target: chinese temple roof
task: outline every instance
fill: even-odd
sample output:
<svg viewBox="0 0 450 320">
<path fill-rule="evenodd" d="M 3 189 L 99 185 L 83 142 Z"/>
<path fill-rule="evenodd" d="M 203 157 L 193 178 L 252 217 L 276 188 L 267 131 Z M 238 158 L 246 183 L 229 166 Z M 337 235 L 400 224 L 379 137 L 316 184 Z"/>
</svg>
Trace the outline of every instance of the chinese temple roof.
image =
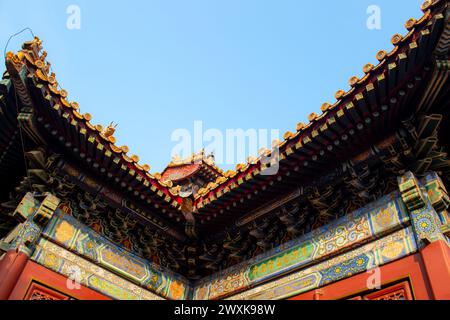
<svg viewBox="0 0 450 320">
<path fill-rule="evenodd" d="M 183 180 L 196 173 L 198 170 L 203 169 L 207 172 L 207 180 L 216 179 L 224 174 L 223 170 L 216 166 L 214 159 L 214 155 L 212 154 L 205 156 L 204 151 L 202 151 L 197 154 L 193 153 L 190 157 L 183 159 L 179 156 L 175 156 L 169 164 L 164 170 L 161 176 L 161 181 L 170 181 L 175 182 Z M 191 170 L 182 171 L 178 171 L 187 166 L 190 166 Z"/>
<path fill-rule="evenodd" d="M 221 180 L 202 188 L 196 198 L 196 207 L 200 208 L 213 202 L 227 192 L 230 186 L 234 183 L 241 184 L 238 179 L 252 180 L 262 169 L 261 156 L 268 158 L 275 149 L 279 149 L 281 161 L 291 157 L 300 150 L 305 155 L 301 158 L 307 163 L 307 158 L 316 158 L 319 145 L 327 147 L 333 144 L 339 131 L 338 127 L 342 122 L 343 127 L 355 129 L 362 131 L 368 118 L 364 119 L 376 105 L 384 102 L 385 98 L 402 85 L 425 58 L 428 50 L 433 49 L 442 27 L 446 21 L 443 13 L 432 15 L 433 7 L 446 2 L 429 0 L 423 3 L 421 7 L 424 14 L 419 20 L 411 18 L 404 24 L 407 31 L 406 35 L 396 34 L 391 38 L 391 42 L 394 47 L 391 51 L 381 50 L 375 54 L 379 64 L 374 65 L 369 63 L 362 67 L 363 75 L 350 77 L 347 90 L 338 90 L 335 95 L 336 101 L 322 104 L 320 114 L 313 112 L 308 117 L 308 123 L 298 123 L 294 132 L 289 131 L 284 134 L 284 141 L 272 141 L 272 150 L 262 149 L 258 158 L 250 157 L 247 162 L 236 166 L 236 170 L 229 172 L 226 181 Z M 443 38 L 439 46 L 448 45 Z"/>
<path fill-rule="evenodd" d="M 364 205 L 395 188 L 396 175 L 408 170 L 421 174 L 431 168 L 450 178 L 450 162 L 447 155 L 450 138 L 437 129 L 441 123 L 449 124 L 448 112 L 450 97 L 448 88 L 450 41 L 449 0 L 426 0 L 422 6 L 423 16 L 416 20 L 412 18 L 405 23 L 405 34 L 395 34 L 391 39 L 393 50 L 376 52 L 377 64 L 365 64 L 361 76 L 351 76 L 346 90 L 337 90 L 334 102 L 322 104 L 320 113 L 309 114 L 308 123 L 298 123 L 293 131 L 286 132 L 282 141 L 273 141 L 271 149 L 261 149 L 258 157 L 250 157 L 246 163 L 238 164 L 235 170 L 224 172 L 214 164 L 213 158 L 201 152 L 186 159 L 175 158 L 161 174 L 150 174 L 150 166 L 140 163 L 139 156 L 130 154 L 128 146 L 117 146 L 114 126 L 103 127 L 92 123 L 92 117 L 89 113 L 81 114 L 77 103 L 69 100 L 67 91 L 59 87 L 55 74 L 51 72 L 39 39 L 23 44 L 23 49 L 16 54 L 9 52 L 6 57 L 7 72 L 0 86 L 0 105 L 0 173 L 8 182 L 24 170 L 19 164 L 21 151 L 17 120 L 31 138 L 25 145 L 50 145 L 82 168 L 87 168 L 107 186 L 98 193 L 114 202 L 118 194 L 124 194 L 141 205 L 142 220 L 176 240 L 178 247 L 166 240 L 159 243 L 173 262 L 170 266 L 180 273 L 190 269 L 189 276 L 203 275 L 231 265 L 283 242 Z M 41 162 L 38 153 L 27 156 Z M 68 174 L 74 170 L 61 164 Z M 89 187 L 84 175 L 79 180 Z M 266 175 L 270 168 L 277 170 Z"/>
<path fill-rule="evenodd" d="M 257 174 L 261 169 L 261 156 L 269 157 L 275 149 L 279 149 L 282 160 L 298 150 L 307 148 L 308 143 L 312 144 L 322 136 L 333 136 L 333 125 L 340 119 L 349 127 L 355 127 L 355 123 L 363 120 L 358 115 L 368 114 L 370 103 L 375 104 L 376 95 L 386 95 L 400 84 L 404 76 L 425 57 L 427 46 L 432 42 L 437 40 L 438 33 L 445 21 L 443 13 L 433 16 L 432 8 L 445 1 L 427 0 L 421 7 L 425 14 L 419 19 L 410 18 L 405 24 L 407 35 L 396 34 L 390 39 L 394 47 L 390 52 L 381 49 L 376 55 L 378 65 L 368 63 L 363 68 L 363 76 L 352 76 L 349 80 L 349 89 L 337 91 L 335 95 L 336 101 L 332 103 L 324 103 L 321 107 L 321 114 L 311 113 L 308 117 L 309 123 L 298 123 L 295 131 L 285 132 L 283 141 L 273 141 L 271 150 L 265 148 L 261 149 L 259 157 L 249 157 L 247 163 L 238 164 L 235 169 L 226 173 L 205 158 L 201 160 L 202 164 L 210 167 L 215 176 L 215 181 L 204 186 L 196 197 L 197 208 L 209 203 L 207 199 L 221 197 L 220 190 L 225 191 L 233 182 L 239 184 L 239 177 Z M 48 100 L 53 99 L 53 107 L 68 124 L 68 129 L 75 126 L 81 136 L 98 142 L 105 145 L 101 152 L 118 156 L 121 164 L 133 169 L 138 177 L 148 181 L 150 188 L 175 206 L 182 201 L 171 190 L 172 182 L 182 179 L 184 174 L 189 174 L 189 170 L 178 175 L 174 169 L 182 167 L 189 163 L 196 164 L 199 154 L 187 159 L 174 159 L 162 173 L 151 174 L 149 165 L 140 163 L 137 154 L 130 155 L 128 146 L 117 146 L 114 136 L 115 128 L 111 125 L 105 128 L 101 125 L 91 124 L 92 116 L 88 113 L 82 114 L 78 112 L 79 106 L 77 102 L 68 100 L 68 92 L 60 87 L 54 73 L 50 73 L 50 63 L 45 62 L 47 54 L 44 50 L 40 55 L 42 41 L 37 38 L 35 40 L 25 43 L 22 50 L 16 54 L 8 52 L 6 58 L 7 69 L 10 75 L 17 74 L 22 67 L 26 67 L 29 73 L 34 76 L 40 85 L 43 98 Z M 380 89 L 386 89 L 383 93 Z"/>
<path fill-rule="evenodd" d="M 183 159 L 179 156 L 175 156 L 160 176 L 160 179 L 165 182 L 170 181 L 174 186 L 171 190 L 173 194 L 176 194 L 182 197 L 187 197 L 191 195 L 196 195 L 199 188 L 215 181 L 219 178 L 224 176 L 224 172 L 220 168 L 215 165 L 215 160 L 213 154 L 206 156 L 203 149 L 201 152 L 192 154 L 190 157 Z M 159 176 L 159 173 L 154 175 Z"/>
</svg>

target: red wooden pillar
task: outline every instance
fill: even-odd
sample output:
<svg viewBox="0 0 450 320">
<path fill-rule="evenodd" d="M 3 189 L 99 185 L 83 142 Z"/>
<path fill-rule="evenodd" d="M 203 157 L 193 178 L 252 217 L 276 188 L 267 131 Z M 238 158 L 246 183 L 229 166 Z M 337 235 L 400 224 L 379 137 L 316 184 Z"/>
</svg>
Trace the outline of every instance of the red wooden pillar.
<svg viewBox="0 0 450 320">
<path fill-rule="evenodd" d="M 98 292 L 83 285 L 72 289 L 68 288 L 67 283 L 68 278 L 38 264 L 29 259 L 12 292 L 7 299 L 12 300 L 29 300 L 33 299 L 33 293 L 37 292 L 55 300 L 65 300 L 69 299 L 86 300 L 110 300 L 112 299 Z"/>
<path fill-rule="evenodd" d="M 1 261 L 0 259 L 0 300 L 6 300 L 8 299 L 29 259 L 28 255 L 26 253 L 16 250 L 9 250 L 5 255 Z"/>
<path fill-rule="evenodd" d="M 321 300 L 321 296 L 323 296 L 323 291 L 319 289 L 320 290 L 316 290 L 314 291 L 313 300 Z"/>
<path fill-rule="evenodd" d="M 450 300 L 450 248 L 444 241 L 440 240 L 432 243 L 423 248 L 420 252 L 424 263 L 425 268 L 430 284 L 431 289 L 434 299 L 439 300 Z"/>
</svg>

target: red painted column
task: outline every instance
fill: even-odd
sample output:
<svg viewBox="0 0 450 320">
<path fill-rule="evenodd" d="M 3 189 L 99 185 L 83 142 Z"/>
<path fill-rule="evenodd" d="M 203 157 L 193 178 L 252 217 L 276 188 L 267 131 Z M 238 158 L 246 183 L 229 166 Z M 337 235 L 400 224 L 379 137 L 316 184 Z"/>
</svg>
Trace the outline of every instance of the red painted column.
<svg viewBox="0 0 450 320">
<path fill-rule="evenodd" d="M 112 299 L 98 292 L 83 285 L 79 288 L 68 289 L 67 284 L 67 277 L 59 274 L 38 264 L 31 260 L 29 260 L 19 278 L 12 292 L 9 296 L 8 300 L 19 300 L 26 299 L 30 289 L 33 285 L 40 286 L 45 286 L 50 291 L 50 295 L 56 294 L 56 296 L 61 295 L 71 297 L 78 300 L 110 300 Z"/>
<path fill-rule="evenodd" d="M 29 259 L 28 255 L 22 252 L 14 250 L 11 250 L 6 253 L 2 260 L 0 260 L 0 300 L 8 300 L 9 296 L 13 290 L 26 264 Z"/>
<path fill-rule="evenodd" d="M 422 256 L 426 272 L 429 280 L 432 293 L 435 300 L 450 300 L 450 248 L 445 241 L 439 240 L 428 245 L 421 250 L 421 256 Z"/>
</svg>

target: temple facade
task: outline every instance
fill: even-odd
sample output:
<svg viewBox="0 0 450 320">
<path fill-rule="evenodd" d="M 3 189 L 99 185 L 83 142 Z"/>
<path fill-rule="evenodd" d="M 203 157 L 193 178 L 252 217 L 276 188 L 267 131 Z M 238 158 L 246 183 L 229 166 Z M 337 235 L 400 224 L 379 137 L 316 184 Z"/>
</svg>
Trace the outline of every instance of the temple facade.
<svg viewBox="0 0 450 320">
<path fill-rule="evenodd" d="M 392 36 L 393 50 L 376 52 L 377 64 L 364 65 L 361 76 L 351 77 L 348 90 L 337 90 L 335 102 L 322 104 L 321 114 L 311 113 L 307 123 L 299 123 L 292 132 L 286 132 L 282 141 L 273 141 L 271 149 L 261 149 L 258 157 L 249 157 L 246 163 L 237 165 L 235 170 L 223 171 L 214 163 L 214 156 L 200 152 L 187 159 L 175 158 L 162 173 L 155 173 L 125 146 L 116 145 L 115 126 L 94 125 L 90 113 L 80 113 L 78 103 L 69 100 L 67 91 L 59 86 L 38 38 L 24 44 L 19 52 L 6 54 L 6 68 L 0 87 L 0 299 L 27 300 L 117 299 L 122 300 L 206 300 L 210 299 L 379 300 L 450 299 L 450 199 L 447 190 L 450 186 L 450 2 L 446 0 L 427 0 L 422 5 L 423 17 L 406 21 L 404 33 Z"/>
</svg>

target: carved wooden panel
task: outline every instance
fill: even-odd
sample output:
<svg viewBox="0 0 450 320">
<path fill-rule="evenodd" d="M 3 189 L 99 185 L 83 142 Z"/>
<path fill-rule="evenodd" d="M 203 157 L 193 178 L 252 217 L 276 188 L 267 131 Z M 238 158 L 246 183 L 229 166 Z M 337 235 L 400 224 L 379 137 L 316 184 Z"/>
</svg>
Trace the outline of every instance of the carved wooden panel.
<svg viewBox="0 0 450 320">
<path fill-rule="evenodd" d="M 405 282 L 400 283 L 378 291 L 364 296 L 364 300 L 414 300 L 412 295 L 411 290 L 409 283 L 405 281 Z"/>
<path fill-rule="evenodd" d="M 73 300 L 73 298 L 58 291 L 50 288 L 41 284 L 36 282 L 32 282 L 29 287 L 24 297 L 24 300 L 37 300 L 46 301 L 67 300 Z"/>
<path fill-rule="evenodd" d="M 399 283 L 371 293 L 352 297 L 346 300 L 414 300 L 409 282 L 405 281 L 400 283 Z"/>
</svg>

